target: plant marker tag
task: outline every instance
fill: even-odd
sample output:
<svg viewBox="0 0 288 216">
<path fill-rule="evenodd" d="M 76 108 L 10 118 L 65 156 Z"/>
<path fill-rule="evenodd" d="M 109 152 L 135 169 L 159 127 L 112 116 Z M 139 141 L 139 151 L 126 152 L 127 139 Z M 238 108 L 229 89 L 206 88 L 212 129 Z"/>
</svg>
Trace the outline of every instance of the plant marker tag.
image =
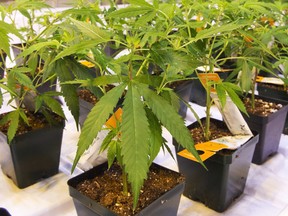
<svg viewBox="0 0 288 216">
<path fill-rule="evenodd" d="M 120 108 L 118 108 L 114 114 L 109 118 L 105 124 L 107 127 L 108 128 L 113 129 L 111 128 L 116 128 L 117 126 L 117 122 L 121 122 L 122 120 L 122 109 Z"/>
<path fill-rule="evenodd" d="M 217 73 L 198 73 L 198 78 L 199 76 L 200 81 L 206 90 L 207 86 L 207 82 L 209 81 L 212 81 L 217 82 L 221 80 L 221 79 Z M 215 92 L 215 89 L 213 88 L 211 88 L 211 92 Z"/>
<path fill-rule="evenodd" d="M 208 142 L 196 144 L 195 147 L 196 150 L 202 152 L 198 154 L 203 162 L 204 161 L 214 155 L 218 151 L 223 149 L 227 147 L 227 146 L 223 144 L 217 143 L 210 141 L 208 141 Z M 188 159 L 192 160 L 196 162 L 199 162 L 186 148 L 178 153 L 178 155 Z"/>
<path fill-rule="evenodd" d="M 86 60 L 79 60 L 79 64 L 80 63 L 85 66 L 89 68 L 91 68 L 95 66 L 96 65 Z"/>
<path fill-rule="evenodd" d="M 247 135 L 240 135 L 226 136 L 216 139 L 209 141 L 212 142 L 216 145 L 217 144 L 225 145 L 227 147 L 224 147 L 225 149 L 234 150 L 238 148 L 246 142 L 253 136 L 249 134 Z"/>
<path fill-rule="evenodd" d="M 250 137 L 254 136 L 250 129 L 242 115 L 238 108 L 228 96 L 227 97 L 225 107 L 222 108 L 219 100 L 217 94 L 211 92 L 211 96 L 213 99 L 219 111 L 221 112 L 223 119 L 227 126 L 230 132 L 234 135 L 250 135 Z"/>
<path fill-rule="evenodd" d="M 282 81 L 280 78 L 273 77 L 269 77 L 257 76 L 256 81 L 257 82 L 261 83 L 265 83 L 279 85 L 284 85 L 283 79 Z"/>
</svg>

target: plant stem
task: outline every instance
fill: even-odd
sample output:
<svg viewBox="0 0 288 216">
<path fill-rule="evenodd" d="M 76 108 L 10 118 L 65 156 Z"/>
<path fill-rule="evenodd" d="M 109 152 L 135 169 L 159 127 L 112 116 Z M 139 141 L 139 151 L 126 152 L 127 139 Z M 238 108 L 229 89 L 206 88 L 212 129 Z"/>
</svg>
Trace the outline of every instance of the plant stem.
<svg viewBox="0 0 288 216">
<path fill-rule="evenodd" d="M 210 114 L 211 104 L 211 100 L 210 95 L 211 87 L 212 86 L 208 85 L 206 87 L 206 94 L 207 92 L 206 97 L 206 120 L 205 124 L 204 137 L 207 142 L 210 138 Z"/>
<path fill-rule="evenodd" d="M 259 69 L 255 68 L 255 73 L 253 79 L 251 90 L 251 103 L 252 109 L 254 112 L 255 108 L 255 93 L 256 81 L 258 74 L 258 70 Z"/>
<path fill-rule="evenodd" d="M 128 189 L 127 174 L 125 172 L 123 166 L 122 168 L 122 176 L 123 190 L 123 194 L 127 196 L 128 196 Z"/>
<path fill-rule="evenodd" d="M 0 65 L 0 69 L 1 67 L 4 71 L 6 67 L 6 63 L 3 52 L 0 50 L 0 60 L 2 60 L 2 65 Z"/>
<path fill-rule="evenodd" d="M 150 57 L 150 53 L 148 53 L 148 54 L 143 62 L 137 72 L 136 75 L 137 76 L 140 74 L 143 68 L 146 64 L 148 60 Z"/>
<path fill-rule="evenodd" d="M 187 8 L 185 6 L 185 14 L 186 20 L 187 30 L 189 38 L 191 38 L 191 31 L 189 25 L 189 16 L 188 15 L 191 11 L 191 10 L 190 8 L 187 12 Z"/>
</svg>

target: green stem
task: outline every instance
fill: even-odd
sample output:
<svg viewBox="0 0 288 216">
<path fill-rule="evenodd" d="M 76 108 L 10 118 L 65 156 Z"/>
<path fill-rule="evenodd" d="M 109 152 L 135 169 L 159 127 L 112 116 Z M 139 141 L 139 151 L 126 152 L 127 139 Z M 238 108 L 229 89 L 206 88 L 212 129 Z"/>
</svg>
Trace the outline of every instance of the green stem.
<svg viewBox="0 0 288 216">
<path fill-rule="evenodd" d="M 133 68 L 131 58 L 128 63 L 128 76 L 131 81 L 133 78 L 132 71 L 133 73 Z"/>
<path fill-rule="evenodd" d="M 212 44 L 207 43 L 209 44 L 207 45 L 211 47 L 209 50 L 208 58 L 210 61 L 211 58 L 213 49 L 212 49 L 214 46 L 216 39 L 216 37 L 213 37 L 212 40 Z"/>
<path fill-rule="evenodd" d="M 187 7 L 185 7 L 185 14 L 186 20 L 187 30 L 189 38 L 191 38 L 191 31 L 189 25 L 189 19 L 188 15 L 191 11 L 191 9 L 188 10 L 190 11 L 187 11 Z"/>
<path fill-rule="evenodd" d="M 253 79 L 251 91 L 251 103 L 252 109 L 254 112 L 255 106 L 255 93 L 256 81 L 258 74 L 258 70 L 256 67 L 255 72 Z"/>
<path fill-rule="evenodd" d="M 2 65 L 0 65 L 0 69 L 1 67 L 4 71 L 6 67 L 6 63 L 3 52 L 5 52 L 0 50 L 0 58 L 2 61 Z"/>
<path fill-rule="evenodd" d="M 206 90 L 206 118 L 205 126 L 204 137 L 207 142 L 210 138 L 210 114 L 211 104 L 211 100 L 210 96 L 211 86 L 210 87 L 207 83 Z"/>
<path fill-rule="evenodd" d="M 35 18 L 34 14 L 35 12 L 33 9 L 32 11 L 31 15 L 32 14 L 30 19 L 28 20 L 29 24 L 29 28 L 30 32 L 28 36 L 27 41 L 31 40 L 29 39 L 33 37 L 34 37 L 35 33 L 34 29 L 33 28 L 34 26 L 32 20 L 36 19 Z"/>
<path fill-rule="evenodd" d="M 196 38 L 190 38 L 189 42 L 185 43 L 181 46 L 178 48 L 180 49 L 184 48 L 189 45 L 198 41 L 199 40 L 201 39 L 199 39 L 195 37 Z"/>
<path fill-rule="evenodd" d="M 216 63 L 217 61 L 220 57 L 222 53 L 224 53 L 225 50 L 228 44 L 228 42 L 227 40 L 224 44 L 223 48 L 221 50 L 218 54 L 215 59 L 216 59 Z M 222 60 L 224 60 L 223 58 Z M 230 37 L 230 36 L 229 35 L 229 37 Z"/>
<path fill-rule="evenodd" d="M 157 91 L 157 95 L 158 94 L 161 92 L 163 87 L 167 85 L 166 81 L 166 77 L 167 75 L 165 71 L 163 74 L 163 77 L 160 85 Z M 169 64 L 167 67 L 168 70 L 169 66 Z"/>
<path fill-rule="evenodd" d="M 38 39 L 40 37 L 52 26 L 61 19 L 59 18 L 61 17 L 56 17 L 58 18 L 55 18 L 52 22 L 47 25 L 46 26 L 42 31 L 33 38 L 30 38 L 32 39 L 28 42 L 32 43 Z"/>
<path fill-rule="evenodd" d="M 128 196 L 128 186 L 127 175 L 122 167 L 122 176 L 123 190 L 123 194 L 127 196 Z"/>
<path fill-rule="evenodd" d="M 150 58 L 150 54 L 149 52 L 145 59 L 142 63 L 136 74 L 137 77 L 141 72 L 143 68 L 146 64 L 149 58 Z"/>
</svg>

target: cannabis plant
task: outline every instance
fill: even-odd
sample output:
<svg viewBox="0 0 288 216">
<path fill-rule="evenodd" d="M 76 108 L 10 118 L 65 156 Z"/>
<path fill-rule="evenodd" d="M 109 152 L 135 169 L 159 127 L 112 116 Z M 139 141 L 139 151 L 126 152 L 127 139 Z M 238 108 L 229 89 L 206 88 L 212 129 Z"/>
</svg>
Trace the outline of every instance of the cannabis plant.
<svg viewBox="0 0 288 216">
<path fill-rule="evenodd" d="M 238 81 L 240 86 L 246 93 L 251 92 L 252 101 L 252 107 L 254 107 L 254 98 L 256 87 L 256 80 L 260 72 L 266 74 L 269 76 L 274 76 L 279 77 L 279 74 L 276 74 L 275 71 L 280 71 L 284 72 L 284 77 L 283 81 L 287 83 L 287 79 L 285 79 L 285 73 L 280 67 L 287 64 L 287 49 L 284 47 L 287 47 L 287 13 L 286 15 L 287 3 L 286 5 L 280 1 L 266 2 L 268 1 L 259 1 L 255 2 L 247 1 L 242 1 L 237 3 L 233 3 L 238 5 L 238 11 L 229 14 L 230 18 L 237 20 L 241 19 L 249 24 L 238 30 L 234 37 L 234 42 L 237 47 L 236 57 L 237 65 L 234 72 L 238 77 Z"/>
<path fill-rule="evenodd" d="M 6 58 L 8 55 L 8 57 L 11 61 L 10 46 L 10 38 L 9 33 L 11 36 L 11 34 L 15 36 L 22 37 L 17 30 L 12 24 L 9 24 L 4 21 L 5 16 L 0 12 L 2 16 L 2 18 L 0 21 L 0 36 L 1 40 L 0 49 L 0 64 L 1 78 L 3 78 L 4 72 L 6 68 Z M 2 97 L 2 95 L 0 95 L 1 99 Z M 1 11 L 1 7 L 0 5 L 0 9 Z M 0 103 L 1 105 L 2 103 L 2 102 Z"/>
<path fill-rule="evenodd" d="M 210 97 L 211 89 L 218 97 L 223 108 L 226 102 L 226 96 L 229 96 L 242 112 L 246 113 L 245 108 L 239 97 L 243 92 L 248 93 L 251 89 L 253 103 L 257 76 L 259 71 L 264 71 L 272 74 L 274 69 L 287 61 L 284 52 L 287 42 L 287 27 L 282 24 L 287 22 L 285 15 L 285 5 L 278 2 L 269 3 L 260 1 L 254 2 L 244 0 L 242 1 L 216 1 L 212 0 L 199 3 L 192 1 L 185 1 L 182 8 L 185 15 L 185 19 L 181 21 L 183 27 L 182 31 L 186 32 L 186 39 L 182 45 L 188 48 L 188 51 L 198 59 L 205 68 L 202 80 L 206 93 L 206 116 L 205 139 L 209 141 L 209 136 L 210 108 L 213 102 Z M 231 73 L 225 81 L 221 80 L 216 80 L 212 73 L 215 73 L 215 68 L 220 69 L 224 67 L 229 69 Z M 271 59 L 275 59 L 276 63 L 271 62 Z M 227 63 L 234 64 L 227 67 Z M 278 26 L 275 25 L 279 21 Z"/>
<path fill-rule="evenodd" d="M 212 1 L 199 2 L 193 1 L 184 1 L 181 9 L 184 17 L 178 17 L 177 21 L 181 27 L 177 30 L 181 33 L 179 41 L 179 47 L 185 49 L 189 55 L 191 55 L 193 59 L 197 59 L 201 69 L 197 68 L 195 71 L 196 77 L 198 77 L 202 83 L 206 92 L 206 117 L 205 128 L 201 123 L 196 113 L 194 112 L 195 115 L 203 129 L 204 138 L 208 141 L 210 138 L 210 111 L 211 107 L 214 103 L 214 101 L 211 97 L 211 93 L 216 94 L 223 109 L 225 105 L 227 96 L 230 97 L 234 104 L 242 111 L 246 113 L 245 108 L 239 96 L 242 92 L 240 87 L 233 83 L 233 74 L 224 80 L 218 77 L 218 74 L 232 72 L 235 63 L 238 58 L 234 55 L 237 53 L 238 49 L 234 41 L 235 34 L 246 26 L 250 26 L 251 22 L 244 22 L 240 19 L 233 19 L 229 13 L 237 12 L 237 3 L 224 1 Z"/>
<path fill-rule="evenodd" d="M 103 73 L 103 68 L 107 68 L 108 57 L 105 57 L 105 48 L 107 43 L 111 37 L 110 33 L 103 28 L 104 25 L 103 20 L 100 15 L 101 13 L 99 2 L 81 1 L 77 1 L 74 7 L 59 12 L 56 16 L 58 21 L 49 32 L 53 34 L 49 39 L 50 43 L 56 43 L 53 47 L 49 47 L 51 54 L 51 60 L 49 63 L 51 67 L 50 73 L 58 78 L 65 101 L 75 120 L 76 125 L 78 128 L 79 120 L 79 99 L 78 92 L 80 88 L 85 88 L 92 92 L 99 99 L 105 92 L 105 87 L 92 85 L 85 86 L 78 82 L 70 83 L 76 80 L 91 80 Z M 90 29 L 86 27 L 92 27 Z"/>
<path fill-rule="evenodd" d="M 29 1 L 25 0 L 17 0 L 4 9 L 7 19 L 17 27 L 19 32 L 24 36 L 21 40 L 21 44 L 20 48 L 21 52 L 14 60 L 21 60 L 18 65 L 11 70 L 16 71 L 21 71 L 21 76 L 28 75 L 25 79 L 33 82 L 37 90 L 36 96 L 40 93 L 54 99 L 60 94 L 56 92 L 56 78 L 62 83 L 66 81 L 70 81 L 76 78 L 81 79 L 86 79 L 95 77 L 91 70 L 79 63 L 79 61 L 88 58 L 90 51 L 83 46 L 80 42 L 86 41 L 79 35 L 73 34 L 75 25 L 71 26 L 70 18 L 77 20 L 87 20 L 94 21 L 96 17 L 96 22 L 100 20 L 98 16 L 100 9 L 96 7 L 96 3 L 84 6 L 84 1 L 81 7 L 77 5 L 73 8 L 61 11 L 56 10 L 40 0 Z M 79 85 L 61 85 L 62 92 L 64 95 L 65 101 L 75 119 L 77 126 L 79 117 L 79 104 L 77 92 Z M 72 42 L 81 46 L 78 52 L 74 50 L 64 57 L 52 62 L 53 58 L 67 47 L 67 43 Z M 13 14 L 18 13 L 22 15 L 26 25 L 20 27 L 16 25 Z M 89 89 L 98 96 L 103 95 L 99 88 L 90 87 Z M 45 84 L 51 87 L 52 92 L 42 92 L 42 88 Z M 19 100 L 20 104 L 26 102 L 24 100 Z M 21 94 L 23 99 L 26 94 Z"/>
<path fill-rule="evenodd" d="M 74 169 L 80 157 L 91 144 L 97 135 L 103 128 L 107 120 L 112 114 L 120 98 L 124 95 L 122 120 L 117 127 L 119 131 L 109 133 L 102 145 L 101 150 L 108 149 L 108 157 L 110 162 L 115 158 L 121 163 L 131 188 L 134 199 L 134 208 L 137 202 L 143 182 L 147 175 L 149 167 L 161 148 L 169 150 L 162 136 L 162 126 L 168 129 L 171 134 L 183 147 L 188 149 L 200 161 L 191 136 L 185 125 L 184 121 L 178 113 L 179 97 L 167 85 L 183 79 L 198 66 L 184 49 L 177 49 L 177 32 L 173 32 L 177 26 L 174 19 L 180 11 L 175 2 L 169 3 L 164 3 L 156 1 L 152 4 L 141 1 L 131 1 L 129 6 L 120 9 L 115 6 L 103 11 L 103 25 L 96 25 L 92 22 L 70 19 L 82 37 L 86 39 L 77 44 L 71 42 L 67 47 L 55 57 L 53 61 L 57 62 L 74 52 L 76 53 L 86 49 L 92 50 L 95 56 L 94 63 L 102 74 L 94 79 L 78 79 L 69 83 L 64 81 L 63 85 L 78 84 L 85 86 L 95 86 L 100 87 L 110 84 L 116 84 L 114 88 L 104 94 L 92 109 L 82 127 L 76 156 L 73 167 Z M 124 52 L 114 58 L 105 54 L 103 50 L 106 44 L 111 44 Z M 158 68 L 161 73 L 151 72 L 151 68 Z"/>
<path fill-rule="evenodd" d="M 20 65 L 16 64 L 6 69 L 6 77 L 1 80 L 1 87 L 5 90 L 4 94 L 9 94 L 9 99 L 8 104 L 13 109 L 1 120 L 1 124 L 5 124 L 9 122 L 8 137 L 9 143 L 14 138 L 20 122 L 21 121 L 28 125 L 29 125 L 26 112 L 40 112 L 44 115 L 51 124 L 54 120 L 50 113 L 55 113 L 63 118 L 65 118 L 58 96 L 61 94 L 54 89 L 55 88 L 43 91 L 42 87 L 52 79 L 54 79 L 53 74 L 51 76 L 51 68 L 49 64 L 49 60 L 51 56 L 49 46 L 55 46 L 55 42 L 45 41 L 47 37 L 46 31 L 54 24 L 42 23 L 44 28 L 44 29 L 41 28 L 37 30 L 34 29 L 37 25 L 46 20 L 48 22 L 46 13 L 39 15 L 40 10 L 46 8 L 50 7 L 41 1 L 34 1 L 18 0 L 6 6 L 1 7 L 1 15 L 9 24 L 1 25 L 1 28 L 7 29 L 10 25 L 13 34 L 18 37 L 18 40 L 23 41 L 22 53 L 18 57 L 23 59 Z M 18 26 L 15 20 L 15 14 L 19 14 L 23 15 L 23 19 L 27 21 L 27 26 Z M 11 55 L 7 52 L 9 57 Z"/>
</svg>

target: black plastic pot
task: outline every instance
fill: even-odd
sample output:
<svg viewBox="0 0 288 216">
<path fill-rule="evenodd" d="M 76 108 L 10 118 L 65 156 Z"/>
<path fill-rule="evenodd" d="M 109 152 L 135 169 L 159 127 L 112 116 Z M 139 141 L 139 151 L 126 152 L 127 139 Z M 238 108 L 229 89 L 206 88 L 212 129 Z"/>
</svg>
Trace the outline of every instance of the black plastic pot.
<svg viewBox="0 0 288 216">
<path fill-rule="evenodd" d="M 281 100 L 286 101 L 288 101 L 288 92 L 283 90 L 278 89 L 276 88 L 277 84 L 273 89 L 273 84 L 259 84 L 261 83 L 257 84 L 257 90 L 259 95 L 262 96 L 269 98 Z M 271 87 L 267 87 L 270 85 L 271 85 Z"/>
<path fill-rule="evenodd" d="M 178 85 L 174 88 L 175 93 L 183 100 L 180 100 L 180 106 L 179 111 L 178 113 L 183 117 L 181 118 L 185 118 L 187 113 L 187 107 L 185 103 L 183 101 L 187 102 L 187 104 L 190 100 L 192 88 L 192 80 L 187 80 Z"/>
<path fill-rule="evenodd" d="M 84 100 L 79 98 L 79 123 L 81 127 L 83 126 L 85 119 L 86 121 L 87 116 L 93 107 L 94 106 L 93 104 L 88 102 Z"/>
<path fill-rule="evenodd" d="M 186 181 L 183 195 L 193 200 L 201 202 L 210 208 L 218 212 L 224 212 L 235 200 L 238 197 L 243 193 L 245 186 L 255 146 L 258 140 L 258 135 L 256 135 L 236 150 L 222 150 L 217 152 L 216 154 L 204 161 L 204 163 L 208 170 L 207 170 L 199 163 L 181 156 L 177 154 L 177 158 L 179 170 L 185 177 Z M 177 153 L 181 150 L 175 140 L 173 140 Z M 198 122 L 196 122 L 187 127 L 192 128 L 199 126 Z"/>
<path fill-rule="evenodd" d="M 9 145 L 6 137 L 1 131 L 0 136 L 1 141 L 0 144 L 0 149 L 1 155 L 0 162 L 3 173 L 10 177 L 19 188 L 25 188 L 41 180 L 42 179 L 50 177 L 58 173 L 59 167 L 62 138 L 64 124 L 64 120 L 61 125 L 48 127 L 29 132 L 15 137 Z"/>
<path fill-rule="evenodd" d="M 120 48 L 116 48 L 115 42 L 108 42 L 105 47 L 104 50 L 105 54 L 108 56 L 114 57 L 117 53 L 121 52 L 122 49 Z"/>
<path fill-rule="evenodd" d="M 38 92 L 40 93 L 44 93 L 50 91 L 56 91 L 57 84 L 57 80 L 56 78 L 54 79 L 49 81 L 45 81 L 47 82 L 41 84 L 41 85 L 37 87 Z M 37 82 L 40 83 L 42 82 L 41 77 Z M 35 85 L 36 85 L 36 79 L 35 81 Z"/>
<path fill-rule="evenodd" d="M 270 70 L 270 72 L 265 71 L 261 70 L 260 70 L 258 75 L 260 76 L 269 77 L 277 77 L 282 74 L 283 74 L 283 71 L 278 67 L 274 67 L 276 68 L 272 67 L 275 66 L 277 61 L 277 59 L 272 57 L 269 57 L 266 59 L 269 63 L 264 62 L 263 65 L 266 69 Z"/>
<path fill-rule="evenodd" d="M 273 87 L 272 83 L 270 88 L 269 86 L 271 85 L 264 84 L 259 84 L 261 83 L 257 84 L 257 90 L 259 95 L 262 96 L 273 99 L 278 99 L 276 100 L 284 101 L 284 103 L 288 103 L 288 92 L 283 89 L 284 90 L 281 90 L 277 88 Z M 286 117 L 286 119 L 283 131 L 284 134 L 288 134 L 288 117 Z"/>
<path fill-rule="evenodd" d="M 68 183 L 70 196 L 72 197 L 78 215 L 81 216 L 85 215 L 86 216 L 116 216 L 116 214 L 101 205 L 95 201 L 89 198 L 82 194 L 75 188 L 78 183 L 86 179 L 90 179 L 96 177 L 94 176 L 101 175 L 108 168 L 107 163 L 104 163 L 69 180 Z M 174 188 L 164 194 L 136 215 L 159 216 L 176 216 L 179 207 L 180 199 L 184 189 L 184 182 L 181 183 Z M 154 164 L 163 169 L 168 169 L 158 165 Z"/>
<path fill-rule="evenodd" d="M 11 214 L 4 208 L 0 208 L 0 216 L 11 216 Z"/>
<path fill-rule="evenodd" d="M 281 109 L 274 113 L 273 113 L 266 117 L 254 115 L 249 113 L 249 117 L 243 114 L 243 116 L 251 130 L 257 131 L 259 134 L 259 141 L 256 146 L 252 162 L 259 165 L 263 164 L 269 157 L 277 153 L 279 146 L 280 141 L 286 118 L 288 107 L 287 102 L 277 100 L 277 99 L 268 98 L 263 96 L 257 96 L 256 94 L 255 98 L 260 98 L 266 101 L 278 103 L 284 105 Z"/>
<path fill-rule="evenodd" d="M 12 45 L 12 49 L 14 56 L 15 61 L 18 66 L 22 64 L 23 63 L 23 59 L 22 57 L 20 58 L 17 56 L 22 52 L 22 48 L 26 46 L 26 43 L 17 43 L 19 44 L 14 44 Z"/>
</svg>

